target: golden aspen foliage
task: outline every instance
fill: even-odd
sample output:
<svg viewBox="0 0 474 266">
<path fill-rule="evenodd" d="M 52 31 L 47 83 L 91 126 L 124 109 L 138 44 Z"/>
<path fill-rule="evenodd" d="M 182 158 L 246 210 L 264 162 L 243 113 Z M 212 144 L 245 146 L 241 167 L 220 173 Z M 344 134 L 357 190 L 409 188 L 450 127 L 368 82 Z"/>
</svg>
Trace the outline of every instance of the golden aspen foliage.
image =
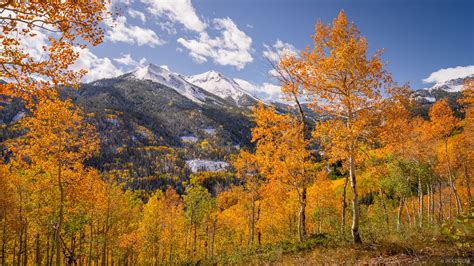
<svg viewBox="0 0 474 266">
<path fill-rule="evenodd" d="M 230 253 L 236 249 L 240 249 L 249 245 L 249 236 L 251 220 L 251 201 L 249 193 L 239 186 L 232 186 L 231 188 L 218 194 L 216 201 L 217 207 L 218 231 L 216 238 L 216 254 Z"/>
<path fill-rule="evenodd" d="M 447 177 L 451 191 L 454 195 L 456 204 L 456 211 L 458 215 L 462 212 L 462 206 L 458 191 L 457 191 L 453 166 L 453 159 L 450 155 L 450 144 L 449 142 L 450 138 L 454 133 L 460 120 L 455 117 L 453 112 L 446 100 L 440 100 L 432 106 L 429 113 L 431 130 L 435 141 L 439 141 L 441 144 L 438 151 L 438 162 L 439 160 L 438 168 L 441 175 Z"/>
<path fill-rule="evenodd" d="M 320 20 L 315 27 L 315 33 L 312 37 L 313 46 L 308 46 L 300 53 L 299 58 L 293 57 L 283 58 L 280 62 L 281 67 L 287 70 L 288 75 L 300 83 L 314 111 L 326 118 L 318 122 L 313 132 L 314 137 L 320 141 L 325 155 L 333 161 L 344 159 L 347 165 L 349 172 L 353 197 L 353 217 L 352 232 L 355 243 L 361 243 L 358 227 L 360 215 L 355 172 L 358 158 L 358 153 L 372 145 L 374 136 L 376 132 L 382 101 L 382 92 L 391 93 L 394 89 L 391 76 L 385 69 L 381 59 L 382 51 L 378 51 L 369 58 L 367 41 L 360 33 L 354 23 L 349 23 L 343 11 L 341 11 L 331 24 L 325 24 Z M 293 85 L 283 83 L 283 87 Z"/>
<path fill-rule="evenodd" d="M 308 144 L 308 140 L 306 140 L 302 131 L 304 127 L 301 122 L 290 114 L 277 114 L 273 108 L 267 108 L 260 104 L 254 111 L 254 115 L 256 123 L 256 127 L 252 129 L 252 141 L 256 143 L 256 150 L 255 154 L 257 162 L 260 166 L 262 174 L 271 182 L 278 182 L 294 190 L 299 211 L 297 224 L 298 232 L 298 238 L 301 242 L 306 234 L 305 229 L 306 225 L 305 218 L 306 212 L 305 208 L 306 204 L 306 190 L 312 181 L 312 177 L 310 152 L 307 148 Z"/>
<path fill-rule="evenodd" d="M 464 182 L 464 186 L 466 191 L 466 195 L 468 204 L 468 210 L 472 210 L 473 206 L 473 203 L 470 186 L 474 177 L 474 79 L 469 79 L 465 81 L 464 88 L 460 102 L 462 104 L 465 117 L 461 124 L 463 127 L 463 131 L 461 135 L 460 140 L 455 142 L 455 150 L 458 157 L 457 160 L 459 162 Z"/>
<path fill-rule="evenodd" d="M 2 21 L 0 40 L 2 47 L 0 54 L 0 79 L 7 83 L 0 83 L 0 94 L 4 97 L 18 97 L 29 100 L 34 96 L 38 96 L 53 92 L 50 88 L 57 85 L 75 86 L 86 70 L 76 71 L 70 69 L 78 57 L 78 50 L 86 47 L 86 44 L 97 45 L 103 41 L 104 31 L 100 23 L 107 15 L 108 1 L 16 1 L 10 0 L 0 5 L 0 21 Z M 34 47 L 33 43 L 37 43 L 42 47 Z"/>
<path fill-rule="evenodd" d="M 233 162 L 233 165 L 237 172 L 237 177 L 241 179 L 244 183 L 244 187 L 246 191 L 249 195 L 246 197 L 250 200 L 250 204 L 246 204 L 248 211 L 248 215 L 243 216 L 248 220 L 248 239 L 249 245 L 253 245 L 256 234 L 259 235 L 256 237 L 260 240 L 261 233 L 256 231 L 256 223 L 258 223 L 258 218 L 260 211 L 260 207 L 257 203 L 260 197 L 260 192 L 259 192 L 261 184 L 263 181 L 262 175 L 260 173 L 256 156 L 254 154 L 241 150 L 240 152 Z"/>
<path fill-rule="evenodd" d="M 12 165 L 16 176 L 33 186 L 30 195 L 37 196 L 39 206 L 50 209 L 41 212 L 48 213 L 53 220 L 56 247 L 61 246 L 61 236 L 65 225 L 71 217 L 76 215 L 81 216 L 80 207 L 77 200 L 83 198 L 83 193 L 89 193 L 88 178 L 92 175 L 97 175 L 93 169 L 87 169 L 83 163 L 98 151 L 98 140 L 93 126 L 84 121 L 81 111 L 74 106 L 70 101 L 61 101 L 55 98 L 51 99 L 46 98 L 37 104 L 31 116 L 22 119 L 20 124 L 27 132 L 19 138 L 10 149 L 14 155 Z M 61 248 L 56 248 L 56 265 L 61 262 Z M 42 193 L 38 195 L 32 191 Z"/>
<path fill-rule="evenodd" d="M 315 181 L 308 189 L 308 212 L 310 217 L 309 221 L 311 221 L 308 226 L 310 231 L 318 233 L 325 233 L 332 232 L 335 228 L 337 231 L 337 224 L 339 221 L 340 212 L 338 207 L 340 199 L 338 187 L 335 181 L 329 180 L 326 171 L 320 171 L 316 173 Z"/>
<path fill-rule="evenodd" d="M 158 264 L 164 262 L 172 264 L 183 260 L 185 255 L 186 248 L 184 240 L 187 236 L 185 234 L 186 230 L 184 216 L 183 201 L 173 189 L 169 188 L 164 192 L 158 191 L 152 196 L 144 207 L 140 231 L 142 244 L 139 261 L 142 264 Z"/>
</svg>

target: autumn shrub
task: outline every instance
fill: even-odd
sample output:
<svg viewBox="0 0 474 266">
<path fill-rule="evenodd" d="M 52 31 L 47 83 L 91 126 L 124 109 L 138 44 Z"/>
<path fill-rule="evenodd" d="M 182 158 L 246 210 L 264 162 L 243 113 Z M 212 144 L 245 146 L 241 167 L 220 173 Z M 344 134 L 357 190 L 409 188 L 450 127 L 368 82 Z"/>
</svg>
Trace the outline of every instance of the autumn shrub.
<svg viewBox="0 0 474 266">
<path fill-rule="evenodd" d="M 452 222 L 447 221 L 442 224 L 441 228 L 441 232 L 443 236 L 455 245 L 460 255 L 473 255 L 474 239 L 474 212 L 472 211 L 470 212 L 465 212 L 456 217 L 456 219 Z"/>
</svg>

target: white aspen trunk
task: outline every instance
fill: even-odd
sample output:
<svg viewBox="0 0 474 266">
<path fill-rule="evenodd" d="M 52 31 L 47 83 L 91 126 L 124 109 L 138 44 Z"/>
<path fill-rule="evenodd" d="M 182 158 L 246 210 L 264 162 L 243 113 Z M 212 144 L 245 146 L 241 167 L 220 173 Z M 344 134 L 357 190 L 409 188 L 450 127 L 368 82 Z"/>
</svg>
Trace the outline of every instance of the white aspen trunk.
<svg viewBox="0 0 474 266">
<path fill-rule="evenodd" d="M 362 243 L 359 231 L 359 227 L 360 211 L 358 199 L 355 171 L 355 166 L 354 157 L 351 150 L 351 154 L 349 157 L 349 175 L 351 183 L 352 193 L 353 216 L 352 227 L 352 234 L 354 243 L 358 244 Z"/>
</svg>

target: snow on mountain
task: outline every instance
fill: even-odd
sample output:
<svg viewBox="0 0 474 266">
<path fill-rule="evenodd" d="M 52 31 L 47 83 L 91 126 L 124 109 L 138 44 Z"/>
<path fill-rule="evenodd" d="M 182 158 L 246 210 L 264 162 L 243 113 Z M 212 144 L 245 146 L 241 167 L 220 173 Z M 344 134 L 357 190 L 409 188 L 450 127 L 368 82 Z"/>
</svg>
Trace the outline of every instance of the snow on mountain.
<svg viewBox="0 0 474 266">
<path fill-rule="evenodd" d="M 234 101 L 238 106 L 244 106 L 256 103 L 260 100 L 254 96 L 249 92 L 243 89 L 236 81 L 221 74 L 215 71 L 209 71 L 207 72 L 187 77 L 186 80 L 191 83 L 202 88 L 210 93 L 214 94 L 224 99 L 230 99 Z"/>
<path fill-rule="evenodd" d="M 431 92 L 434 90 L 443 90 L 447 92 L 458 92 L 462 91 L 464 84 L 465 79 L 474 79 L 474 74 L 471 74 L 471 75 L 464 77 L 441 82 L 434 84 L 431 88 L 427 88 L 425 89 Z"/>
<path fill-rule="evenodd" d="M 412 96 L 418 103 L 425 104 L 429 104 L 433 103 L 442 98 L 445 98 L 447 94 L 458 94 L 463 90 L 465 79 L 474 79 L 474 74 L 470 75 L 465 77 L 449 80 L 442 82 L 435 83 L 432 87 L 423 89 L 417 90 L 413 92 Z"/>
<path fill-rule="evenodd" d="M 148 66 L 138 68 L 137 70 L 133 72 L 133 77 L 137 79 L 148 80 L 162 84 L 175 90 L 182 95 L 195 102 L 201 104 L 205 102 L 208 97 L 203 91 L 202 89 L 192 84 L 185 80 L 183 76 L 179 74 L 171 72 L 166 66 L 162 67 L 157 66 L 153 64 L 149 64 Z"/>
</svg>

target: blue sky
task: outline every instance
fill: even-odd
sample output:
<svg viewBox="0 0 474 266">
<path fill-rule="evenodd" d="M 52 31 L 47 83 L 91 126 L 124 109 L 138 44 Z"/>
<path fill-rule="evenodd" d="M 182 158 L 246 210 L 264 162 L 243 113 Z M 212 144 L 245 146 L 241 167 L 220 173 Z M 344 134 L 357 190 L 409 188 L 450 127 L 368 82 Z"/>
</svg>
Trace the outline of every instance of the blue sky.
<svg viewBox="0 0 474 266">
<path fill-rule="evenodd" d="M 356 0 L 350 1 L 322 0 L 127 0 L 119 4 L 123 16 L 114 23 L 108 21 L 109 26 L 113 24 L 115 28 L 108 27 L 104 43 L 87 51 L 95 62 L 83 60 L 82 64 L 92 69 L 91 77 L 97 78 L 128 71 L 141 64 L 153 63 L 159 65 L 167 65 L 172 71 L 189 75 L 214 70 L 233 78 L 239 78 L 258 84 L 275 82 L 268 75 L 269 66 L 263 55 L 268 47 L 273 47 L 272 51 L 300 49 L 311 43 L 310 37 L 314 32 L 314 24 L 318 19 L 329 22 L 343 9 L 349 19 L 355 22 L 362 34 L 367 38 L 371 52 L 381 48 L 385 50 L 383 59 L 388 63 L 387 68 L 398 83 L 409 82 L 414 90 L 432 85 L 421 80 L 438 81 L 452 77 L 474 73 L 474 1 L 448 0 Z M 280 39 L 279 46 L 274 46 Z"/>
</svg>

